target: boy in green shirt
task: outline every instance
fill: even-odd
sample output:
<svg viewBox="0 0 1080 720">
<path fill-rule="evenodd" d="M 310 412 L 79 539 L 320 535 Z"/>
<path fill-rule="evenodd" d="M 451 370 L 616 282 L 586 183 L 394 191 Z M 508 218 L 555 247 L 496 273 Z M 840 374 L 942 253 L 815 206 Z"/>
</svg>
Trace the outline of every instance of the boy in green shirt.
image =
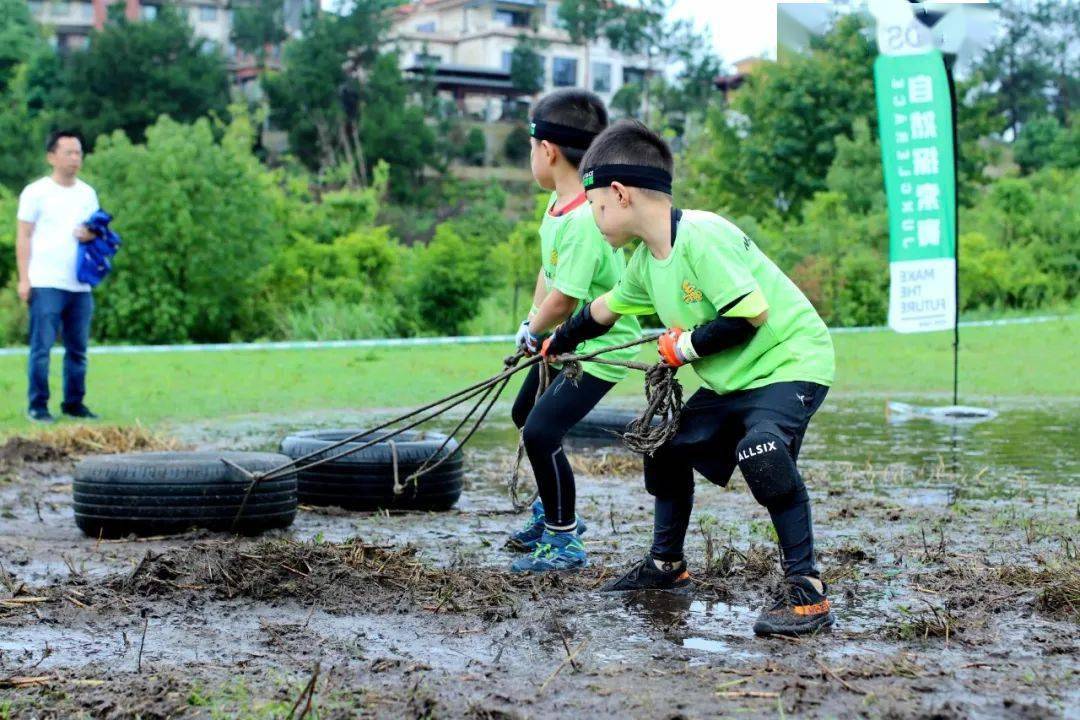
<svg viewBox="0 0 1080 720">
<path fill-rule="evenodd" d="M 577 167 L 592 140 L 607 126 L 608 118 L 602 101 L 593 93 L 571 88 L 546 95 L 534 106 L 531 125 L 531 170 L 540 187 L 554 192 L 540 227 L 542 267 L 538 277 L 532 311 L 518 329 L 518 347 L 533 355 L 539 350 L 540 339 L 577 310 L 614 286 L 622 276 L 626 264 L 621 250 L 612 249 L 601 234 L 588 207 Z M 583 375 L 574 383 L 558 372 L 543 395 L 537 400 L 540 366 L 531 368 L 512 409 L 513 422 L 522 429 L 524 445 L 536 478 L 540 497 L 525 528 L 509 538 L 507 547 L 531 553 L 511 564 L 514 572 L 579 569 L 588 563 L 579 536 L 585 530 L 575 513 L 575 477 L 561 445 L 564 437 L 628 371 L 624 368 L 585 362 Z M 616 322 L 605 342 L 587 343 L 583 350 L 635 340 L 641 332 L 637 320 L 629 316 Z M 609 353 L 606 358 L 630 360 L 637 355 L 637 347 Z"/>
<path fill-rule="evenodd" d="M 757 634 L 799 634 L 813 632 L 834 622 L 815 561 L 809 495 L 795 464 L 809 420 L 821 404 L 834 377 L 834 354 L 829 331 L 805 296 L 736 226 L 713 213 L 674 209 L 671 196 L 673 158 L 664 140 L 640 123 L 625 120 L 612 126 L 595 140 L 583 161 L 583 180 L 596 222 L 608 241 L 618 249 L 635 237 L 642 240 L 619 284 L 564 323 L 543 346 L 544 356 L 571 352 L 580 342 L 601 336 L 622 316 L 656 313 L 669 330 L 658 339 L 659 355 L 672 367 L 690 363 L 705 385 L 684 406 L 678 434 L 645 461 L 645 486 L 655 497 L 653 546 L 649 555 L 608 590 L 679 589 L 691 584 L 682 553 L 693 502 L 694 468 L 714 483 L 725 485 L 738 464 L 756 500 L 768 509 L 778 536 L 785 581 L 753 626 Z"/>
</svg>

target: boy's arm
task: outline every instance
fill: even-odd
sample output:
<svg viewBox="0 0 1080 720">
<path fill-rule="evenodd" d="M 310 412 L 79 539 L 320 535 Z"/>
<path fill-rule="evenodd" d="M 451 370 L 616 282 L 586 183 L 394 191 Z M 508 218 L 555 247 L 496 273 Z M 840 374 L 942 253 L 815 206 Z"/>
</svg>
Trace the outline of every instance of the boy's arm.
<svg viewBox="0 0 1080 720">
<path fill-rule="evenodd" d="M 538 273 L 533 298 L 533 302 L 527 317 L 519 326 L 515 338 L 515 346 L 529 354 L 534 354 L 538 350 L 540 338 L 530 330 L 532 320 L 539 312 L 547 297 L 543 266 Z"/>
<path fill-rule="evenodd" d="M 601 325 L 609 328 L 615 324 L 623 315 L 610 309 L 609 297 L 611 293 L 610 292 L 603 295 L 591 304 L 591 315 L 594 320 Z"/>
<path fill-rule="evenodd" d="M 543 335 L 570 317 L 580 301 L 578 298 L 571 297 L 556 289 L 552 289 L 538 306 L 538 310 L 531 318 L 529 324 L 529 330 L 532 335 L 537 336 Z"/>
<path fill-rule="evenodd" d="M 542 304 L 547 294 L 543 267 L 538 272 L 536 285 L 534 290 L 533 303 L 534 310 L 530 312 L 530 320 L 537 310 Z"/>
<path fill-rule="evenodd" d="M 674 368 L 749 342 L 768 317 L 768 307 L 764 297 L 757 289 L 738 298 L 719 310 L 716 318 L 690 332 L 684 332 L 677 328 L 667 330 L 658 340 L 658 351 L 665 362 Z"/>
<path fill-rule="evenodd" d="M 544 343 L 542 354 L 547 358 L 572 352 L 577 346 L 586 341 L 606 334 L 622 315 L 610 310 L 607 299 L 608 293 L 587 305 L 556 329 L 555 333 Z"/>
</svg>

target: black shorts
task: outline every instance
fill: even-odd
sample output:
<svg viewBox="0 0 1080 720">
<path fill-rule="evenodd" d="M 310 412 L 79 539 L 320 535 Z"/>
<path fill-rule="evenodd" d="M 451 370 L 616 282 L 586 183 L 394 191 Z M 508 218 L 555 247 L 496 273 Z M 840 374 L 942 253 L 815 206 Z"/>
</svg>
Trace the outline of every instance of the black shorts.
<svg viewBox="0 0 1080 720">
<path fill-rule="evenodd" d="M 664 457 L 683 459 L 710 481 L 721 486 L 726 486 L 737 464 L 737 444 L 752 431 L 771 433 L 783 441 L 793 460 L 797 460 L 809 421 L 825 399 L 829 387 L 807 381 L 777 382 L 758 388 L 720 395 L 707 388 L 701 388 L 685 403 L 681 416 L 679 432 L 662 449 Z"/>
</svg>

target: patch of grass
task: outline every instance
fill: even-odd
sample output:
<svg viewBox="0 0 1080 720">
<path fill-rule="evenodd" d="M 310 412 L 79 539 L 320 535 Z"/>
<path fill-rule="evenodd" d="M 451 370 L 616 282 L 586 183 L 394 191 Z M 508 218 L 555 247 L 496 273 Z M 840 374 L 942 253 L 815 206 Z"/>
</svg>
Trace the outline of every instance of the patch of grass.
<svg viewBox="0 0 1080 720">
<path fill-rule="evenodd" d="M 963 631 L 963 626 L 960 620 L 947 606 L 939 607 L 928 604 L 925 610 L 915 610 L 903 606 L 899 608 L 900 617 L 887 627 L 886 636 L 892 639 L 908 641 L 919 640 L 928 640 L 932 638 L 943 638 L 947 642 L 959 632 Z"/>
<path fill-rule="evenodd" d="M 179 450 L 185 447 L 179 441 L 152 431 L 137 423 L 129 426 L 99 425 L 79 425 L 61 426 L 43 431 L 34 435 L 33 439 L 69 455 Z"/>
<path fill-rule="evenodd" d="M 573 453 L 569 455 L 570 464 L 576 472 L 593 476 L 636 476 L 642 474 L 642 457 L 623 451 L 604 451 L 594 454 Z"/>
<path fill-rule="evenodd" d="M 73 425 L 55 428 L 33 433 L 28 436 L 11 436 L 0 445 L 0 480 L 6 479 L 5 473 L 28 462 L 52 462 L 65 460 L 77 456 L 92 454 L 163 450 L 175 450 L 183 447 L 179 442 L 148 430 L 139 424 L 126 427 Z"/>
<path fill-rule="evenodd" d="M 363 409 L 411 407 L 447 394 L 498 372 L 509 344 L 403 348 L 124 354 L 91 357 L 88 404 L 111 422 L 125 425 L 141 421 L 152 429 L 167 421 L 183 421 L 256 413 L 273 414 L 337 408 Z M 1070 358 L 1080 336 L 1080 316 L 1045 323 L 963 329 L 961 344 L 961 392 L 967 397 L 982 395 L 1057 397 L 1075 397 L 1075 375 Z M 838 368 L 836 392 L 943 393 L 951 389 L 951 332 L 901 336 L 890 331 L 835 335 Z M 0 392 L 9 400 L 0 410 L 0 432 L 18 431 L 28 426 L 24 416 L 25 356 L 0 357 Z M 634 375 L 613 389 L 614 396 L 641 397 L 641 376 Z M 688 394 L 700 385 L 692 372 L 679 373 Z M 61 361 L 53 358 L 53 387 L 60 388 Z M 656 359 L 655 347 L 646 344 L 639 357 L 645 362 Z M 520 377 L 508 387 L 505 397 L 516 390 Z"/>
<path fill-rule="evenodd" d="M 1009 586 L 1038 589 L 1035 601 L 1035 607 L 1048 615 L 1080 623 L 1080 563 L 1073 561 L 1062 563 L 1054 563 L 1037 569 L 1025 567 L 1006 567 L 999 570 L 999 579 Z"/>
<path fill-rule="evenodd" d="M 188 705 L 203 710 L 213 720 L 274 720 L 288 716 L 293 701 L 289 700 L 261 698 L 251 689 L 243 678 L 236 678 L 214 688 L 196 687 L 188 695 Z M 299 695 L 304 683 L 300 683 L 295 689 L 294 695 Z"/>
</svg>

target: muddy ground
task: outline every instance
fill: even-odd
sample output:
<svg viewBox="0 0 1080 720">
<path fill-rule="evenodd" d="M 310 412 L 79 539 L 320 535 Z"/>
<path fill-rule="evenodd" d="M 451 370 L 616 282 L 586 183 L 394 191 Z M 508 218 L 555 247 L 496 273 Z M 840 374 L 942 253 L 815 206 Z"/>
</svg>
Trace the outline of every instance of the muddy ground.
<svg viewBox="0 0 1080 720">
<path fill-rule="evenodd" d="M 839 619 L 835 630 L 803 640 L 754 638 L 750 624 L 779 574 L 767 518 L 737 477 L 727 490 L 700 483 L 688 557 L 697 582 L 692 594 L 609 595 L 596 589 L 646 551 L 652 504 L 640 485 L 640 460 L 618 449 L 576 448 L 570 454 L 579 472 L 580 513 L 588 522 L 589 570 L 553 578 L 517 578 L 503 572 L 513 556 L 500 548 L 506 533 L 525 519 L 508 511 L 504 480 L 513 454 L 502 436 L 468 452 L 468 487 L 456 510 L 440 514 L 366 514 L 305 507 L 290 531 L 252 540 L 196 533 L 166 539 L 99 541 L 83 537 L 73 524 L 70 497 L 71 454 L 28 444 L 0 453 L 0 718 L 274 718 L 293 717 L 524 718 L 569 717 L 692 718 L 735 717 L 1035 718 L 1080 717 L 1080 488 L 935 467 L 823 461 L 811 442 L 804 467 L 815 502 L 820 559 Z M 271 447 L 276 428 L 256 422 L 230 437 L 203 429 L 185 438 L 199 446 Z"/>
</svg>

